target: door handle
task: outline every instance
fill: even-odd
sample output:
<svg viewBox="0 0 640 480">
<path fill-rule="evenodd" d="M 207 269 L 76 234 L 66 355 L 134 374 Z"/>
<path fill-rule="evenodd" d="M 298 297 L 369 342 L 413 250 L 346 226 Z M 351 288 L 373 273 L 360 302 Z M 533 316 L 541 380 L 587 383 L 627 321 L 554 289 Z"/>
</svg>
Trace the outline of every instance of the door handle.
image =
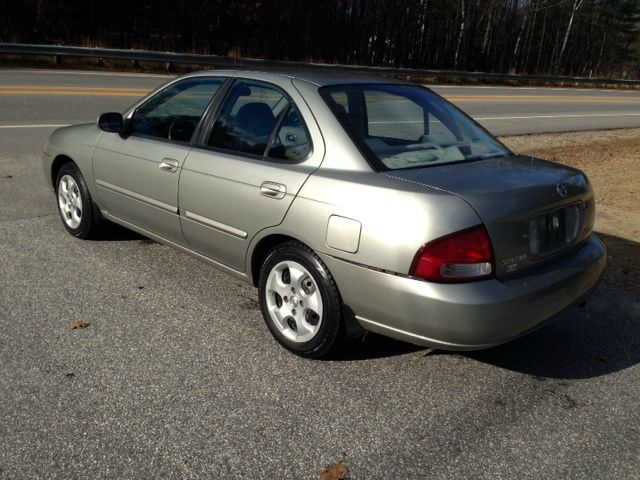
<svg viewBox="0 0 640 480">
<path fill-rule="evenodd" d="M 260 194 L 267 197 L 277 199 L 281 199 L 285 197 L 286 193 L 286 186 L 275 182 L 266 181 L 261 184 L 260 189 Z"/>
<path fill-rule="evenodd" d="M 179 164 L 177 160 L 169 158 L 164 158 L 159 165 L 159 169 L 164 172 L 173 173 L 175 173 L 178 169 Z"/>
</svg>

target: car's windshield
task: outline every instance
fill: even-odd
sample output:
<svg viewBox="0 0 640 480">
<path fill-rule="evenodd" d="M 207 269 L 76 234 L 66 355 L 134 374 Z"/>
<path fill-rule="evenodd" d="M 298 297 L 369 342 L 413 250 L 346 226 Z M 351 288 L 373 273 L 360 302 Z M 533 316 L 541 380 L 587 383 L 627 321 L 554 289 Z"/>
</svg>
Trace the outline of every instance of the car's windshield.
<svg viewBox="0 0 640 480">
<path fill-rule="evenodd" d="M 320 92 L 343 126 L 377 170 L 393 170 L 467 161 L 509 155 L 510 151 L 454 107 L 425 88 L 409 85 L 377 84 L 354 84 L 323 87 Z"/>
</svg>

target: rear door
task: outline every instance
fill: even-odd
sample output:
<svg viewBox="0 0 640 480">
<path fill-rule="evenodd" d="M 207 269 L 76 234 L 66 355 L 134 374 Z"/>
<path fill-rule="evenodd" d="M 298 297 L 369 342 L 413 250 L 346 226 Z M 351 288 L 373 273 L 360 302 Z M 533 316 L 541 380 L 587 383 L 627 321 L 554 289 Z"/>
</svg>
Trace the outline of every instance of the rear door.
<svg viewBox="0 0 640 480">
<path fill-rule="evenodd" d="M 183 232 L 192 249 L 221 263 L 240 271 L 245 271 L 245 256 L 250 240 L 262 229 L 279 224 L 284 217 L 291 203 L 307 178 L 320 164 L 324 151 L 322 140 L 314 120 L 300 95 L 294 90 L 288 78 L 277 84 L 248 79 L 237 79 L 231 87 L 202 139 L 201 144 L 192 150 L 185 161 L 180 181 L 179 202 Z"/>
<path fill-rule="evenodd" d="M 93 171 L 99 204 L 107 212 L 123 220 L 175 242 L 184 243 L 178 216 L 178 181 L 183 163 L 191 147 L 191 141 L 205 110 L 225 79 L 218 77 L 193 77 L 173 83 L 157 93 L 135 110 L 129 120 L 128 134 L 124 137 L 117 133 L 104 133 L 98 141 L 93 159 Z"/>
</svg>

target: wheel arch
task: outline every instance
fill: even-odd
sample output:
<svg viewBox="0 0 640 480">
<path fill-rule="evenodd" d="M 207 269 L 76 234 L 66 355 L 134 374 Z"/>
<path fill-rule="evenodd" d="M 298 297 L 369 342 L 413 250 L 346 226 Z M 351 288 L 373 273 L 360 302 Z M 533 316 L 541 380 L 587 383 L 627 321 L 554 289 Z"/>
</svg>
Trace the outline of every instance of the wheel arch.
<svg viewBox="0 0 640 480">
<path fill-rule="evenodd" d="M 73 163 L 79 170 L 79 167 L 73 159 L 67 155 L 63 154 L 58 154 L 54 159 L 52 163 L 50 171 L 51 179 L 51 183 L 56 189 L 56 181 L 60 170 L 64 164 L 69 163 Z"/>
<path fill-rule="evenodd" d="M 266 236 L 258 241 L 251 253 L 250 270 L 250 278 L 254 287 L 257 287 L 260 273 L 260 269 L 264 261 L 268 255 L 276 246 L 289 241 L 296 241 L 310 248 L 310 247 L 300 240 L 294 237 L 284 234 L 274 233 Z"/>
</svg>

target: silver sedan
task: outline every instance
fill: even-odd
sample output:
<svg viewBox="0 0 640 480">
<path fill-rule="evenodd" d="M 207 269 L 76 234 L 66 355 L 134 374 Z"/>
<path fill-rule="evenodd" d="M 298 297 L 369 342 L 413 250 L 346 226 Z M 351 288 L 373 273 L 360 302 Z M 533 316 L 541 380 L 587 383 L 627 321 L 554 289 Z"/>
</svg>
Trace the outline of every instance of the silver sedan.
<svg viewBox="0 0 640 480">
<path fill-rule="evenodd" d="M 514 154 L 470 118 L 427 88 L 402 83 L 249 72 L 200 72 L 170 82 L 122 113 L 102 113 L 97 123 L 56 129 L 45 146 L 43 161 L 45 177 L 54 189 L 64 228 L 79 239 L 98 236 L 106 221 L 114 222 L 194 256 L 258 288 L 261 311 L 274 338 L 295 354 L 316 358 L 333 351 L 344 338 L 370 331 L 441 349 L 479 349 L 506 342 L 543 324 L 567 307 L 583 300 L 595 286 L 605 266 L 605 247 L 592 233 L 595 213 L 593 189 L 581 171 L 539 159 Z"/>
</svg>

